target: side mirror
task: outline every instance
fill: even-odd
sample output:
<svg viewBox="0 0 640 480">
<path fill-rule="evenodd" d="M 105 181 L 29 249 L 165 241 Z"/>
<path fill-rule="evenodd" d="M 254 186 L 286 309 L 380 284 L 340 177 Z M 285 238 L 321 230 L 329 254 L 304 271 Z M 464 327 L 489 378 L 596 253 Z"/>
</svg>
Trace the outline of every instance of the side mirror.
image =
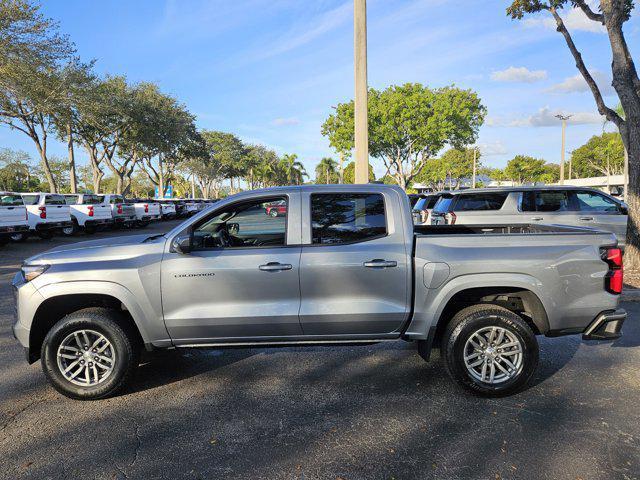
<svg viewBox="0 0 640 480">
<path fill-rule="evenodd" d="M 190 254 L 192 247 L 192 239 L 190 234 L 182 235 L 175 238 L 172 243 L 172 250 L 177 253 L 184 254 Z"/>
<path fill-rule="evenodd" d="M 231 234 L 236 234 L 239 232 L 240 228 L 240 227 L 239 223 L 228 223 L 227 226 L 227 232 Z"/>
<path fill-rule="evenodd" d="M 621 203 L 619 206 L 619 210 L 622 215 L 628 215 L 628 208 L 626 204 L 627 203 Z"/>
</svg>

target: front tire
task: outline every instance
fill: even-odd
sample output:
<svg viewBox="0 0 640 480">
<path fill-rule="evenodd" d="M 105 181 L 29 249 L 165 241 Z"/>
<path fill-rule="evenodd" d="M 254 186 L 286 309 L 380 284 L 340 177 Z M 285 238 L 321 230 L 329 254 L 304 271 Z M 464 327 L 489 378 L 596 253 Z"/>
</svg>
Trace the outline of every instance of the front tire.
<svg viewBox="0 0 640 480">
<path fill-rule="evenodd" d="M 506 396 L 517 392 L 527 387 L 537 369 L 539 357 L 539 347 L 534 333 L 527 323 L 517 314 L 505 308 L 489 304 L 482 304 L 465 308 L 456 314 L 448 325 L 442 339 L 441 354 L 448 372 L 456 382 L 469 391 L 484 396 Z"/>
<path fill-rule="evenodd" d="M 114 394 L 123 388 L 133 375 L 139 361 L 139 348 L 135 334 L 131 332 L 126 321 L 118 311 L 102 308 L 88 308 L 69 314 L 55 324 L 43 341 L 41 352 L 41 362 L 43 370 L 48 380 L 57 391 L 70 398 L 82 400 L 91 400 L 104 398 Z"/>
</svg>

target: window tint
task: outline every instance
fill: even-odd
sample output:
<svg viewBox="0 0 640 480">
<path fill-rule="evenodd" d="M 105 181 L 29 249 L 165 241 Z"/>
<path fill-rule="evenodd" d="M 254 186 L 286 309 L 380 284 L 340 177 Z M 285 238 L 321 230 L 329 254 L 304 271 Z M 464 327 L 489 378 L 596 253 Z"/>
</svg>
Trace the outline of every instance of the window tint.
<svg viewBox="0 0 640 480">
<path fill-rule="evenodd" d="M 455 211 L 484 211 L 497 210 L 501 209 L 508 195 L 507 191 L 502 193 L 493 193 L 471 194 L 466 195 L 464 194 L 458 196 L 458 200 L 455 206 Z"/>
<path fill-rule="evenodd" d="M 362 241 L 386 235 L 386 227 L 384 201 L 382 194 L 311 194 L 312 244 L 341 244 Z"/>
<path fill-rule="evenodd" d="M 22 195 L 23 200 L 25 205 L 37 205 L 39 202 L 40 195 Z"/>
<path fill-rule="evenodd" d="M 45 198 L 45 205 L 64 205 L 66 204 L 65 199 L 65 197 L 61 195 L 47 195 Z"/>
<path fill-rule="evenodd" d="M 453 196 L 443 196 L 439 198 L 439 199 L 436 203 L 433 209 L 434 213 L 446 213 L 448 212 L 450 207 L 453 200 Z"/>
<path fill-rule="evenodd" d="M 618 213 L 620 210 L 617 202 L 599 193 L 587 191 L 580 191 L 575 193 L 579 209 L 582 211 L 596 212 L 611 213 Z"/>
<path fill-rule="evenodd" d="M 523 192 L 522 207 L 522 211 L 527 212 L 556 212 L 571 211 L 569 195 L 567 191 L 551 190 L 546 191 L 531 191 Z"/>
<path fill-rule="evenodd" d="M 24 205 L 23 200 L 21 196 L 16 194 L 2 194 L 0 197 L 0 206 L 20 206 Z"/>
<path fill-rule="evenodd" d="M 76 205 L 78 202 L 78 195 L 65 195 L 64 197 L 66 205 Z"/>
<path fill-rule="evenodd" d="M 207 218 L 194 229 L 193 247 L 197 250 L 219 248 L 266 247 L 283 246 L 286 242 L 286 222 L 288 209 L 286 199 L 277 197 L 236 203 L 216 212 L 211 216 Z"/>
</svg>

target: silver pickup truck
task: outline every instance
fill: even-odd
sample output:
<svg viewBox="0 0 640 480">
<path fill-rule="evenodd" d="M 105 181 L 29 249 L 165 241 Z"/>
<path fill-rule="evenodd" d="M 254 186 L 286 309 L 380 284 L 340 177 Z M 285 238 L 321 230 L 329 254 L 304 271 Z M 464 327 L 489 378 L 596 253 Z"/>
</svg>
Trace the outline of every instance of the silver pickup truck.
<svg viewBox="0 0 640 480">
<path fill-rule="evenodd" d="M 24 347 L 29 363 L 40 359 L 47 378 L 58 391 L 73 398 L 94 400 L 117 392 L 134 373 L 142 349 L 354 343 L 405 340 L 415 342 L 420 355 L 427 360 L 433 345 L 440 348 L 445 368 L 459 384 L 478 394 L 505 395 L 526 387 L 535 373 L 539 354 L 536 336 L 582 334 L 584 339 L 617 339 L 627 314 L 617 306 L 622 286 L 622 257 L 613 234 L 577 228 L 521 225 L 414 227 L 407 195 L 397 187 L 371 184 L 359 185 L 285 187 L 239 193 L 194 216 L 166 234 L 119 237 L 62 246 L 27 260 L 13 280 L 17 303 L 14 334 Z M 278 216 L 268 215 L 269 205 L 280 204 Z"/>
</svg>

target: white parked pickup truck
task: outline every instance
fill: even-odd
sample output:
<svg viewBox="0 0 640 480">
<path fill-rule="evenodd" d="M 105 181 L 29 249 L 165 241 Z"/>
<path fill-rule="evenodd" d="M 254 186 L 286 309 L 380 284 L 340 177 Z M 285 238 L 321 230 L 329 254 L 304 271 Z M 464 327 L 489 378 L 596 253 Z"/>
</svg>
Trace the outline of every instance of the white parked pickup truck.
<svg viewBox="0 0 640 480">
<path fill-rule="evenodd" d="M 27 233 L 29 229 L 26 210 L 24 203 L 20 194 L 11 192 L 0 192 L 0 244 L 5 244 L 10 240 L 12 235 Z"/>
<path fill-rule="evenodd" d="M 126 199 L 126 203 L 135 206 L 136 221 L 136 225 L 141 228 L 145 227 L 153 220 L 159 220 L 161 216 L 160 204 L 152 200 L 146 199 Z"/>
<path fill-rule="evenodd" d="M 102 204 L 98 195 L 92 194 L 64 194 L 66 204 L 69 205 L 72 225 L 62 229 L 62 233 L 68 236 L 73 235 L 80 230 L 84 230 L 86 234 L 91 234 L 95 233 L 98 227 L 112 224 L 112 216 L 110 206 Z"/>
<path fill-rule="evenodd" d="M 99 196 L 101 204 L 109 207 L 111 211 L 112 220 L 114 228 L 119 228 L 123 226 L 130 226 L 136 223 L 136 213 L 134 205 L 126 204 L 123 196 L 118 194 L 107 194 Z"/>
<path fill-rule="evenodd" d="M 29 226 L 29 232 L 34 233 L 42 238 L 47 239 L 52 237 L 55 231 L 72 225 L 69 206 L 66 203 L 63 195 L 49 193 L 37 192 L 35 193 L 21 193 L 22 198 L 27 210 L 27 218 Z M 11 236 L 13 240 L 20 241 L 26 239 L 26 234 L 19 233 Z"/>
</svg>

